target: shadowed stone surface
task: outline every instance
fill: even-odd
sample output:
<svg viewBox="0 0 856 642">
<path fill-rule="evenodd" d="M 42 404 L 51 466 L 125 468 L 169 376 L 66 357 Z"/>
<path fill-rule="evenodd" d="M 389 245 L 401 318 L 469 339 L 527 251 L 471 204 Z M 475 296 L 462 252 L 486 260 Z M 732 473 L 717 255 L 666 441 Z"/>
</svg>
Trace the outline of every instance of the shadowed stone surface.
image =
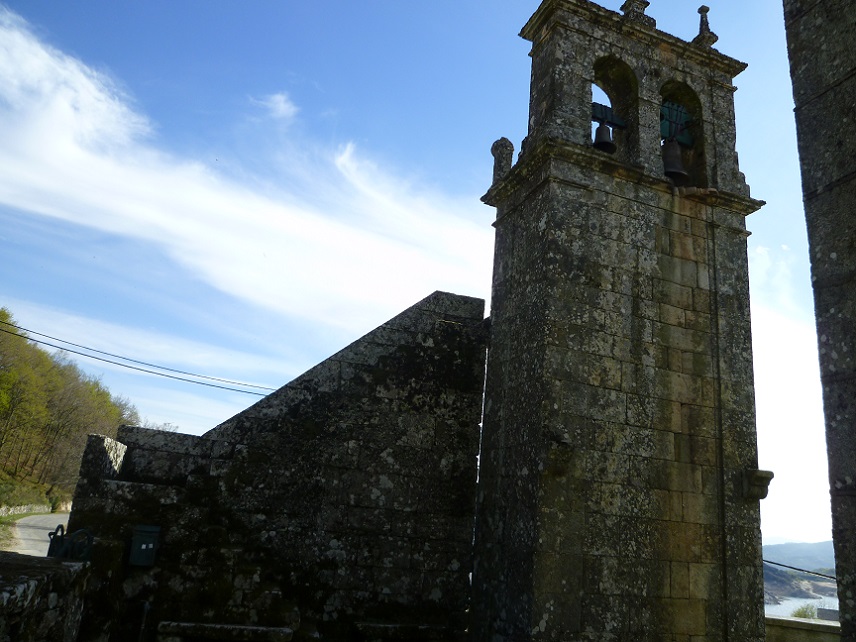
<svg viewBox="0 0 856 642">
<path fill-rule="evenodd" d="M 202 437 L 123 427 L 115 440 L 93 435 L 87 447 L 69 528 L 91 527 L 95 534 L 99 602 L 88 610 L 81 641 L 100 639 L 102 629 L 112 630 L 112 640 L 151 638 L 160 621 L 162 639 L 234 639 L 227 635 L 277 635 L 280 628 L 295 630 L 295 640 L 321 630 L 327 639 L 361 639 L 359 630 L 386 631 L 394 640 L 402 630 L 416 632 L 414 639 L 458 639 L 464 634 L 469 597 L 477 455 L 485 357 L 484 302 L 478 299 L 437 292 Z M 129 566 L 128 545 L 135 546 L 139 525 L 159 526 L 153 567 Z"/>
<path fill-rule="evenodd" d="M 201 639 L 208 641 L 223 640 L 233 642 L 291 642 L 294 632 L 288 628 L 257 627 L 232 625 L 210 625 L 195 623 L 169 622 L 161 622 L 158 627 L 158 642 L 190 642 Z"/>
<path fill-rule="evenodd" d="M 583 0 L 545 1 L 521 33 L 532 42 L 530 125 L 521 156 L 511 171 L 494 173 L 494 183 L 484 200 L 497 208 L 491 338 L 486 389 L 474 574 L 474 639 L 483 642 L 535 640 L 709 641 L 760 642 L 764 637 L 759 515 L 755 434 L 745 217 L 764 203 L 753 200 L 737 165 L 731 80 L 746 66 L 711 49 L 708 38 L 695 46 L 653 29 L 640 13 L 648 3 L 625 3 L 625 17 Z M 680 149 L 686 176 L 679 187 L 665 178 L 661 155 L 660 106 L 666 101 L 679 103 L 691 116 L 692 145 Z M 613 156 L 591 147 L 591 84 L 599 84 L 628 128 L 613 131 L 618 149 Z"/>
<path fill-rule="evenodd" d="M 76 642 L 80 622 L 84 608 L 89 570 L 84 563 L 63 562 L 55 559 L 39 558 L 0 551 L 0 642 Z"/>
<path fill-rule="evenodd" d="M 784 9 L 795 104 L 795 109 L 809 245 L 826 427 L 833 531 L 842 637 L 847 642 L 856 641 L 856 217 L 856 172 L 853 167 L 856 156 L 856 135 L 850 122 L 856 98 L 856 50 L 853 45 L 856 16 L 852 2 L 841 0 L 810 2 L 803 0 L 784 0 Z"/>
</svg>

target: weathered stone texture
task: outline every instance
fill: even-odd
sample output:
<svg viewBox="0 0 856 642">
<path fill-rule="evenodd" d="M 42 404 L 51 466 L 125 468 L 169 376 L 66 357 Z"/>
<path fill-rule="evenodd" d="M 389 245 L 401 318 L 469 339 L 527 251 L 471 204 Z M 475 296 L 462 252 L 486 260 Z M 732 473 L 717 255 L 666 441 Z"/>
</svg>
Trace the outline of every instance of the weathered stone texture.
<svg viewBox="0 0 856 642">
<path fill-rule="evenodd" d="M 48 504 L 27 504 L 29 505 L 9 506 L 0 506 L 0 517 L 3 517 L 13 515 L 21 515 L 29 513 L 47 513 L 51 512 L 51 506 Z"/>
<path fill-rule="evenodd" d="M 497 208 L 495 262 L 476 539 L 474 602 L 476 640 L 721 640 L 758 642 L 764 635 L 758 497 L 744 497 L 744 476 L 757 468 L 744 216 L 763 204 L 752 200 L 736 162 L 731 78 L 745 66 L 708 48 L 699 49 L 582 0 L 545 1 L 522 32 L 534 45 L 529 135 L 517 164 L 494 183 L 484 200 Z M 659 106 L 664 99 L 683 100 L 696 110 L 696 148 L 686 154 L 690 184 L 678 189 L 665 179 L 660 155 Z M 629 128 L 614 157 L 591 148 L 591 84 L 603 87 Z"/>
<path fill-rule="evenodd" d="M 202 639 L 208 641 L 222 640 L 230 642 L 290 642 L 293 637 L 293 631 L 286 627 L 265 627 L 230 625 L 189 623 L 163 621 L 158 626 L 158 635 L 157 642 L 191 642 Z"/>
<path fill-rule="evenodd" d="M 852 3 L 839 0 L 812 2 L 784 0 L 785 18 L 795 103 L 795 109 L 814 294 L 829 463 L 829 473 L 842 637 L 849 642 L 856 640 L 856 483 L 856 365 L 853 358 L 856 345 L 856 227 L 853 214 L 856 209 L 856 173 L 852 164 L 856 153 L 856 135 L 853 131 L 851 113 L 856 100 L 856 53 L 852 41 L 856 18 Z"/>
<path fill-rule="evenodd" d="M 316 627 L 329 639 L 354 639 L 359 625 L 388 632 L 393 638 L 403 630 L 425 633 L 412 639 L 457 639 L 464 633 L 468 606 L 479 426 L 485 358 L 484 304 L 480 300 L 437 292 L 252 407 L 200 438 L 124 426 L 115 440 L 94 436 L 87 447 L 69 528 L 92 527 L 98 539 L 94 564 L 102 586 L 81 640 L 94 640 L 105 624 L 114 625 L 112 640 L 136 639 L 142 626 L 150 640 L 159 622 L 173 623 L 160 628 L 163 640 L 205 629 L 205 635 L 260 635 L 259 639 L 283 639 L 277 631 L 285 627 L 305 636 Z M 155 567 L 127 567 L 127 548 L 136 525 L 161 526 Z"/>
<path fill-rule="evenodd" d="M 472 520 L 484 360 L 483 301 L 437 293 L 208 434 L 253 442 L 254 452 L 288 452 L 290 462 L 265 474 L 264 466 L 247 468 L 248 480 L 226 480 L 225 491 L 238 506 L 268 501 L 274 492 L 282 511 L 281 539 L 301 560 L 325 559 L 326 568 L 300 562 L 303 583 L 325 587 L 325 601 L 314 606 L 318 616 L 331 621 L 357 609 L 366 619 L 395 623 L 396 617 L 385 613 L 409 609 L 413 624 L 443 625 L 463 631 L 463 616 L 468 604 Z M 245 494 L 247 483 L 278 489 L 261 496 Z"/>
<path fill-rule="evenodd" d="M 520 34 L 532 42 L 532 90 L 530 104 L 528 145 L 539 137 L 556 138 L 588 147 L 591 143 L 591 84 L 596 81 L 609 96 L 615 108 L 624 107 L 622 115 L 630 123 L 628 132 L 616 131 L 617 143 L 626 142 L 616 156 L 622 160 L 645 169 L 649 174 L 663 174 L 659 154 L 649 153 L 660 148 L 659 128 L 643 125 L 658 122 L 664 95 L 671 99 L 687 95 L 687 90 L 710 99 L 697 105 L 695 132 L 702 138 L 696 150 L 718 162 L 707 162 L 699 171 L 694 184 L 748 196 L 748 188 L 737 164 L 732 79 L 747 65 L 708 48 L 692 46 L 677 38 L 632 22 L 587 0 L 549 0 L 542 3 Z M 669 77 L 657 76 L 665 66 L 669 68 Z"/>
<path fill-rule="evenodd" d="M 85 600 L 89 570 L 84 563 L 63 562 L 55 559 L 37 558 L 0 551 L 0 642 L 76 642 Z"/>
<path fill-rule="evenodd" d="M 484 200 L 497 207 L 489 366 L 484 378 L 488 329 L 481 300 L 437 292 L 201 438 L 123 427 L 115 440 L 94 435 L 85 454 L 69 527 L 95 531 L 92 595 L 79 642 L 229 639 L 434 640 L 514 641 L 761 642 L 764 632 L 758 501 L 770 477 L 757 471 L 744 216 L 758 208 L 737 165 L 731 80 L 746 66 L 711 49 L 710 28 L 693 45 L 658 31 L 644 12 L 648 1 L 625 2 L 621 16 L 585 0 L 545 0 L 522 32 L 533 43 L 530 129 L 516 166 L 510 141 L 495 143 L 493 183 Z M 692 142 L 679 151 L 688 176 L 677 185 L 663 177 L 659 120 L 663 101 L 680 103 L 692 117 Z M 627 129 L 614 131 L 617 150 L 612 156 L 591 148 L 591 84 L 603 87 Z M 154 552 L 154 566 L 130 566 L 129 545 L 140 547 L 158 526 Z M 484 408 L 479 486 L 475 477 L 482 401 Z"/>
</svg>

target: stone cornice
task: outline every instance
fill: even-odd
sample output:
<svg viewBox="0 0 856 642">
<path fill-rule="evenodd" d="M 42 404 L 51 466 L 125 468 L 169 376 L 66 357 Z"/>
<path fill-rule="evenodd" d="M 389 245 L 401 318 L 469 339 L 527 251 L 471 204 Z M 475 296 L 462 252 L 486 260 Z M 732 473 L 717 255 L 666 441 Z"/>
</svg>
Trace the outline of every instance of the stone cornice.
<svg viewBox="0 0 856 642">
<path fill-rule="evenodd" d="M 714 49 L 690 43 L 660 30 L 635 21 L 629 20 L 617 13 L 606 9 L 588 0 L 544 0 L 536 11 L 520 32 L 520 36 L 537 46 L 540 32 L 545 29 L 551 30 L 560 24 L 568 28 L 574 27 L 562 19 L 561 13 L 564 12 L 582 17 L 587 24 L 600 23 L 610 28 L 613 32 L 629 34 L 637 41 L 645 43 L 655 49 L 665 44 L 672 49 L 678 57 L 682 57 L 703 68 L 711 68 L 726 74 L 732 79 L 747 68 L 747 64 L 725 55 Z"/>
<path fill-rule="evenodd" d="M 742 195 L 708 188 L 678 187 L 663 177 L 648 175 L 642 167 L 625 164 L 588 146 L 577 145 L 554 139 L 540 139 L 520 157 L 518 161 L 504 177 L 494 183 L 481 200 L 491 206 L 507 205 L 513 207 L 545 181 L 552 180 L 569 183 L 568 179 L 561 176 L 555 171 L 554 161 L 571 163 L 577 166 L 589 167 L 596 171 L 614 176 L 618 180 L 642 185 L 658 191 L 726 210 L 746 216 L 760 209 L 766 202 Z M 573 183 L 581 189 L 593 189 L 588 185 Z"/>
</svg>

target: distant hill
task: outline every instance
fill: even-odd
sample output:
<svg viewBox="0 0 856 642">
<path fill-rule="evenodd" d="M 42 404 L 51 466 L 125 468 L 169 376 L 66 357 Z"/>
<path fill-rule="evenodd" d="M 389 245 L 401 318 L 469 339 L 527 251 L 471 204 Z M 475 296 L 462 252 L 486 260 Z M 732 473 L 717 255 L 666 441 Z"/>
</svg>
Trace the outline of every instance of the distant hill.
<svg viewBox="0 0 856 642">
<path fill-rule="evenodd" d="M 764 570 L 765 602 L 769 604 L 778 604 L 782 598 L 798 598 L 829 597 L 837 595 L 834 581 L 807 574 L 794 571 L 765 563 Z M 764 560 L 825 574 L 834 574 L 834 557 L 832 541 L 816 543 L 791 543 L 763 546 L 763 556 Z"/>
<path fill-rule="evenodd" d="M 806 570 L 813 571 L 834 569 L 835 565 L 832 540 L 815 543 L 793 543 L 770 545 L 763 546 L 763 558 L 768 561 L 784 564 Z"/>
</svg>

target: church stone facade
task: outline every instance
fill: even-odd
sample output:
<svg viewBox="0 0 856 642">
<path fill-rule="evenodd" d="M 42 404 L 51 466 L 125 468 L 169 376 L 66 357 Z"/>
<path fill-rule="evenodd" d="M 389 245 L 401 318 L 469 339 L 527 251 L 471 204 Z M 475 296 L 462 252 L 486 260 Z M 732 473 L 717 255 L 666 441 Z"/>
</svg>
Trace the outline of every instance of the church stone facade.
<svg viewBox="0 0 856 642">
<path fill-rule="evenodd" d="M 772 474 L 757 470 L 745 218 L 757 208 L 736 162 L 732 80 L 746 65 L 717 52 L 703 6 L 698 38 L 688 43 L 657 30 L 645 0 L 628 0 L 617 14 L 587 0 L 545 0 L 521 32 L 533 44 L 529 133 L 516 160 L 509 140 L 494 144 L 494 181 L 483 200 L 496 208 L 496 248 L 490 320 L 478 299 L 437 292 L 201 438 L 123 427 L 115 440 L 93 436 L 86 451 L 69 528 L 90 528 L 96 537 L 79 642 L 326 639 L 342 640 L 759 642 L 765 638 L 758 506 Z M 592 104 L 593 85 L 607 93 L 610 105 Z M 593 146 L 592 120 L 601 126 Z"/>
<path fill-rule="evenodd" d="M 474 569 L 475 640 L 761 641 L 764 633 L 758 500 L 770 477 L 757 470 L 745 218 L 764 203 L 752 199 L 736 160 L 732 79 L 746 66 L 715 51 L 704 10 L 699 38 L 690 44 L 658 31 L 640 2 L 626 2 L 623 16 L 582 0 L 545 1 L 523 29 L 522 36 L 532 42 L 532 76 L 528 135 L 515 166 L 509 167 L 508 142 L 495 145 L 495 180 L 484 200 L 497 208 L 493 288 Z M 662 114 L 682 106 L 690 144 L 680 144 L 682 175 L 677 184 L 664 175 Z M 592 148 L 592 86 L 598 86 L 609 96 L 614 114 L 614 151 Z"/>
</svg>

